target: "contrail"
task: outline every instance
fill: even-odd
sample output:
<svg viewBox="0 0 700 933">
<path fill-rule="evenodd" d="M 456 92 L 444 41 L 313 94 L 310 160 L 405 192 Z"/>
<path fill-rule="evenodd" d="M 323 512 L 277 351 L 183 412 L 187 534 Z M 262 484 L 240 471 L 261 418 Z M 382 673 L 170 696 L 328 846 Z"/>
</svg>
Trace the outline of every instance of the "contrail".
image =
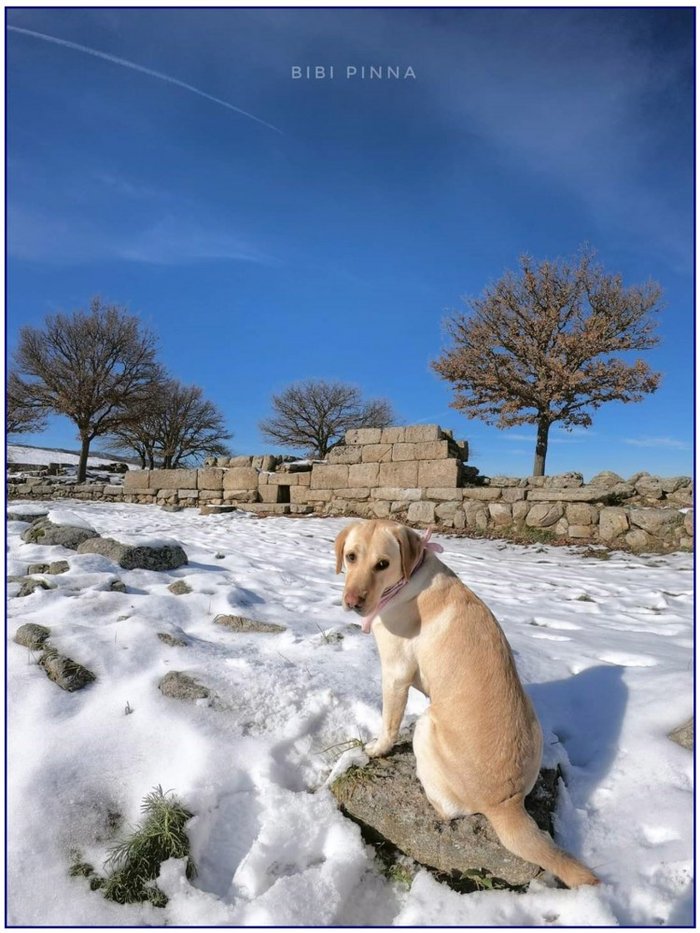
<svg viewBox="0 0 700 933">
<path fill-rule="evenodd" d="M 283 130 L 239 108 L 224 100 L 220 99 L 176 78 L 145 67 L 128 60 L 87 47 L 83 45 L 39 32 L 14 26 L 7 26 L 8 30 L 30 36 L 84 53 L 150 76 L 184 89 L 244 116 L 282 135 Z"/>
</svg>

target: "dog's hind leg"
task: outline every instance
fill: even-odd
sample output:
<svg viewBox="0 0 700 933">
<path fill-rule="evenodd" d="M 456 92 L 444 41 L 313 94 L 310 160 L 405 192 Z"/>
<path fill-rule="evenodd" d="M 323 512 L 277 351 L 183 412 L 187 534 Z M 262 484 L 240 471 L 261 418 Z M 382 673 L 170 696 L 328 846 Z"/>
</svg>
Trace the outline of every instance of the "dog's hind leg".
<svg viewBox="0 0 700 933">
<path fill-rule="evenodd" d="M 521 795 L 517 795 L 485 813 L 503 845 L 510 851 L 524 859 L 550 871 L 562 880 L 570 888 L 582 885 L 596 885 L 600 880 L 584 865 L 558 847 L 546 833 L 542 832 L 524 808 Z"/>
<path fill-rule="evenodd" d="M 441 772 L 439 755 L 435 747 L 434 725 L 428 708 L 417 720 L 413 738 L 413 747 L 416 759 L 416 772 L 429 801 L 441 819 L 448 820 L 461 816 L 470 815 L 470 811 L 461 805 L 449 788 Z"/>
</svg>

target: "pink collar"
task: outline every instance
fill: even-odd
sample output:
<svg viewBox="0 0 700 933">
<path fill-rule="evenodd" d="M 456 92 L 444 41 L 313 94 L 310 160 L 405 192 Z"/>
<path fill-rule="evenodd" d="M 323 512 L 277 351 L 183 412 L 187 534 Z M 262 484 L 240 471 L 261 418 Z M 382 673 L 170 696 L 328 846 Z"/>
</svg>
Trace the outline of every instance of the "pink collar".
<svg viewBox="0 0 700 933">
<path fill-rule="evenodd" d="M 428 528 L 422 537 L 421 542 L 422 546 L 419 554 L 407 578 L 402 578 L 395 584 L 383 591 L 379 603 L 373 612 L 362 619 L 362 631 L 366 634 L 370 633 L 373 621 L 381 611 L 407 584 L 423 563 L 427 551 L 441 553 L 445 549 L 439 543 L 430 541 L 432 529 Z"/>
</svg>

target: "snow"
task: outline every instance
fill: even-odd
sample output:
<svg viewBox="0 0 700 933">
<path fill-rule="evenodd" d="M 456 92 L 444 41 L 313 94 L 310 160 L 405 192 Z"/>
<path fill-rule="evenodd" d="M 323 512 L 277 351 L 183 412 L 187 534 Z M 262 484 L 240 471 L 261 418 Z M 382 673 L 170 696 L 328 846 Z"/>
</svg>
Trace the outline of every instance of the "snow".
<svg viewBox="0 0 700 933">
<path fill-rule="evenodd" d="M 54 463 L 77 466 L 79 462 L 79 455 L 52 449 L 28 447 L 9 444 L 7 448 L 7 463 L 31 464 L 38 466 Z M 122 461 L 117 458 L 108 458 L 96 456 L 88 456 L 88 467 L 96 467 Z"/>
<path fill-rule="evenodd" d="M 524 895 L 501 890 L 459 895 L 422 869 L 409 888 L 386 879 L 356 826 L 340 814 L 326 786 L 330 773 L 364 757 L 360 748 L 339 756 L 340 743 L 376 736 L 380 722 L 380 673 L 375 644 L 339 606 L 343 578 L 334 576 L 333 540 L 347 519 L 253 519 L 241 513 L 202 516 L 193 510 L 171 514 L 150 506 L 73 501 L 61 505 L 105 536 L 177 540 L 188 554 L 189 564 L 171 572 L 124 571 L 103 556 L 20 542 L 26 523 L 8 523 L 8 573 L 22 574 L 29 563 L 68 559 L 70 571 L 49 578 L 56 588 L 8 601 L 9 639 L 24 621 L 48 625 L 56 649 L 90 668 L 99 679 L 83 691 L 69 695 L 49 682 L 28 650 L 8 642 L 9 923 L 17 925 L 576 925 L 664 925 L 692 923 L 692 755 L 666 737 L 692 713 L 692 561 L 690 555 L 634 556 L 614 552 L 609 560 L 584 559 L 576 550 L 441 537 L 444 561 L 487 602 L 502 623 L 544 727 L 546 764 L 561 763 L 567 782 L 556 817 L 557 840 L 601 875 L 601 887 L 568 892 L 537 880 Z M 122 813 L 127 827 L 137 822 L 141 800 L 157 784 L 173 789 L 195 815 L 187 827 L 200 874 L 190 883 L 182 860 L 164 863 L 159 884 L 170 900 L 165 908 L 109 903 L 82 879 L 67 876 L 71 849 L 101 870 L 111 840 L 104 826 L 108 810 Z M 162 696 L 156 685 L 168 670 L 185 670 L 212 690 L 214 700 L 190 704 Z M 218 613 L 234 613 L 287 626 L 281 635 L 232 633 L 212 623 Z M 411 690 L 407 723 L 425 709 L 425 698 Z M 169 647 L 155 636 L 160 631 L 187 638 L 188 647 Z M 186 580 L 193 592 L 175 597 L 166 587 L 175 580 Z M 127 585 L 127 593 L 109 591 L 117 576 Z"/>
<path fill-rule="evenodd" d="M 93 530 L 92 526 L 85 516 L 79 514 L 72 510 L 60 508 L 51 508 L 48 512 L 48 518 L 51 523 L 58 525 L 65 525 Z"/>
</svg>

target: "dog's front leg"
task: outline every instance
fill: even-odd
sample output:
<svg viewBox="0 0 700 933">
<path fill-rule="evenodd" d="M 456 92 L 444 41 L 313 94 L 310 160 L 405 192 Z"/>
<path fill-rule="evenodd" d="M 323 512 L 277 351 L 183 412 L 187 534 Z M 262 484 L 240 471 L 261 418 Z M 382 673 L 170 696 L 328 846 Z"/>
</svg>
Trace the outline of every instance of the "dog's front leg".
<svg viewBox="0 0 700 933">
<path fill-rule="evenodd" d="M 398 678 L 387 673 L 382 678 L 382 686 L 383 704 L 382 715 L 383 725 L 382 732 L 376 740 L 366 745 L 364 750 L 370 758 L 383 756 L 389 752 L 396 742 L 406 706 L 411 678 L 407 681 L 404 677 Z"/>
</svg>

